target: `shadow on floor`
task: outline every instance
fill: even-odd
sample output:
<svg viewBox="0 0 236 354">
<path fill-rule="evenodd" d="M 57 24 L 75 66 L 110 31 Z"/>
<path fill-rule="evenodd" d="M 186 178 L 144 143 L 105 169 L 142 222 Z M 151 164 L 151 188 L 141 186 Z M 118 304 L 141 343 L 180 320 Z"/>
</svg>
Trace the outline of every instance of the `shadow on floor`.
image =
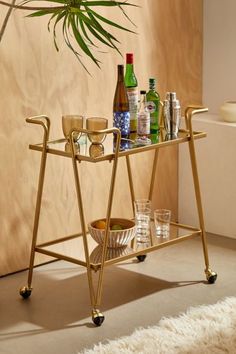
<svg viewBox="0 0 236 354">
<path fill-rule="evenodd" d="M 59 330 L 65 328 L 73 328 L 81 325 L 76 322 L 89 318 L 91 309 L 88 287 L 87 277 L 87 273 L 76 274 L 76 268 L 67 269 L 61 269 L 57 268 L 49 271 L 37 270 L 34 275 L 33 290 L 30 298 L 23 300 L 18 293 L 17 283 L 24 281 L 20 285 L 26 285 L 27 272 L 17 274 L 17 279 L 14 280 L 7 289 L 3 289 L 3 295 L 0 307 L 1 312 L 0 331 L 3 335 L 11 336 L 35 334 L 40 333 L 46 330 Z M 115 266 L 110 266 L 106 271 L 103 284 L 102 311 L 106 311 L 110 309 L 166 289 L 193 285 L 197 283 L 205 283 L 202 281 L 193 281 L 169 282 L 165 280 L 142 274 Z M 25 330 L 23 325 L 22 330 L 14 333 L 12 330 L 18 323 L 31 323 L 30 331 Z M 83 326 L 94 327 L 91 321 L 86 320 Z M 59 275 L 64 272 L 65 277 L 61 279 Z M 36 327 L 32 331 L 32 324 Z M 8 332 L 7 328 L 11 328 L 11 332 Z"/>
</svg>

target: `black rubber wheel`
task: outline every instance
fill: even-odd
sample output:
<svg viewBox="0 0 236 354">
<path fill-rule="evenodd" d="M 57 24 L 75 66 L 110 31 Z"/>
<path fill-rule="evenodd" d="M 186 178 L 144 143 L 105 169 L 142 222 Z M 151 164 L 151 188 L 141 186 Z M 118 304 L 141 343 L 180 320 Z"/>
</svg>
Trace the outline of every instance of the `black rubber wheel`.
<svg viewBox="0 0 236 354">
<path fill-rule="evenodd" d="M 137 258 L 139 262 L 144 262 L 146 258 L 146 255 L 138 255 Z"/>
<path fill-rule="evenodd" d="M 213 274 L 209 275 L 207 279 L 208 281 L 208 283 L 213 284 L 214 284 L 217 278 L 217 274 L 213 272 Z"/>
<path fill-rule="evenodd" d="M 96 326 L 101 326 L 104 321 L 105 317 L 106 316 L 99 314 L 101 315 L 96 316 L 92 318 L 93 321 Z"/>
<path fill-rule="evenodd" d="M 31 294 L 32 290 L 33 289 L 26 287 L 22 287 L 24 288 L 21 288 L 19 292 L 21 296 L 25 299 L 29 298 Z"/>
</svg>

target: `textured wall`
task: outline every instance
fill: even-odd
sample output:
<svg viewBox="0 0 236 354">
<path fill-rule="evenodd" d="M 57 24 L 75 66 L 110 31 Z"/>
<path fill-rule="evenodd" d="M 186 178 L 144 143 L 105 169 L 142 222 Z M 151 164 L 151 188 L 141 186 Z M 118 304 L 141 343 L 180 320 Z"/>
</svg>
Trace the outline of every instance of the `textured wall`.
<svg viewBox="0 0 236 354">
<path fill-rule="evenodd" d="M 25 118 L 32 115 L 45 114 L 51 118 L 52 124 L 51 139 L 62 137 L 61 124 L 61 116 L 65 113 L 107 116 L 112 126 L 112 103 L 116 81 L 116 65 L 123 61 L 119 55 L 110 51 L 102 56 L 102 71 L 88 64 L 92 76 L 88 76 L 62 42 L 60 46 L 60 53 L 56 52 L 51 38 L 46 29 L 47 20 L 43 18 L 25 19 L 23 12 L 14 11 L 0 46 L 0 113 L 0 159 L 1 163 L 0 186 L 0 275 L 25 268 L 28 264 L 40 158 L 39 153 L 28 150 L 28 143 L 41 142 L 42 132 L 38 126 L 30 126 L 25 123 Z M 175 90 L 184 106 L 187 102 L 201 102 L 202 12 L 202 0 L 132 0 L 143 8 L 129 10 L 129 14 L 138 26 L 136 35 L 120 33 L 119 38 L 121 42 L 120 48 L 122 52 L 133 51 L 135 55 L 135 69 L 140 88 L 146 89 L 149 76 L 156 76 L 159 81 L 159 91 L 162 97 L 167 90 Z M 74 188 L 71 163 L 66 159 L 49 156 L 47 169 L 39 234 L 40 241 L 75 232 L 80 228 Z M 161 151 L 160 167 L 156 178 L 160 185 L 155 187 L 154 206 L 164 206 L 172 209 L 175 216 L 177 212 L 177 149 L 168 149 Z M 94 166 L 82 165 L 83 190 L 88 196 L 85 209 L 91 213 L 90 219 L 103 216 L 105 206 L 102 198 L 108 194 L 106 188 L 110 166 L 102 163 L 94 173 Z M 132 159 L 132 165 L 135 169 L 135 184 L 138 198 L 145 196 L 152 157 L 152 153 Z M 116 187 L 116 202 L 113 209 L 113 215 L 130 215 L 131 204 L 127 200 L 127 177 L 121 161 L 118 173 L 120 177 Z M 131 27 L 120 13 L 113 11 L 112 18 Z M 1 7 L 0 19 L 1 23 L 5 13 Z M 95 186 L 97 194 L 93 195 L 91 186 Z M 37 263 L 46 260 L 37 256 Z M 108 9 L 105 14 L 112 13 Z"/>
<path fill-rule="evenodd" d="M 236 57 L 236 46 L 234 45 L 236 33 L 236 24 L 235 20 L 236 4 L 235 0 L 204 0 L 204 46 L 203 55 L 204 59 L 203 63 L 203 101 L 205 105 L 209 107 L 209 112 L 219 114 L 219 109 L 224 101 L 232 100 L 236 101 L 236 82 L 235 78 L 236 74 L 236 69 L 235 65 Z"/>
</svg>

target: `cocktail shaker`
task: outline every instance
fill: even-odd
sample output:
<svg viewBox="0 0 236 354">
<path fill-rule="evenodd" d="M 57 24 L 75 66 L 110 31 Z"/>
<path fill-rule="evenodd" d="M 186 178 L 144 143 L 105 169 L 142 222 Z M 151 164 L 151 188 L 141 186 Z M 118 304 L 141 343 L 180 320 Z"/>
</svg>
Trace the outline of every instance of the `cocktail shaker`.
<svg viewBox="0 0 236 354">
<path fill-rule="evenodd" d="M 177 137 L 180 123 L 181 113 L 181 109 L 179 100 L 176 97 L 176 93 L 174 92 L 167 92 L 166 97 L 163 104 L 164 125 L 168 137 L 169 139 Z"/>
</svg>

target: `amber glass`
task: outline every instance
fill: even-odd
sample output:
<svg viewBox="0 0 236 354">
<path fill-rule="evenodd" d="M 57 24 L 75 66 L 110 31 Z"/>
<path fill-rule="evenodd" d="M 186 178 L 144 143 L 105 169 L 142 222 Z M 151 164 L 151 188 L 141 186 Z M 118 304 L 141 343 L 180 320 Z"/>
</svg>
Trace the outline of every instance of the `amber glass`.
<svg viewBox="0 0 236 354">
<path fill-rule="evenodd" d="M 103 130 L 107 129 L 108 125 L 108 121 L 106 118 L 94 117 L 90 117 L 86 119 L 86 129 L 96 131 Z M 106 136 L 106 134 L 102 134 L 102 133 L 100 134 L 88 134 L 88 137 L 92 144 L 99 144 L 103 142 Z"/>
</svg>

